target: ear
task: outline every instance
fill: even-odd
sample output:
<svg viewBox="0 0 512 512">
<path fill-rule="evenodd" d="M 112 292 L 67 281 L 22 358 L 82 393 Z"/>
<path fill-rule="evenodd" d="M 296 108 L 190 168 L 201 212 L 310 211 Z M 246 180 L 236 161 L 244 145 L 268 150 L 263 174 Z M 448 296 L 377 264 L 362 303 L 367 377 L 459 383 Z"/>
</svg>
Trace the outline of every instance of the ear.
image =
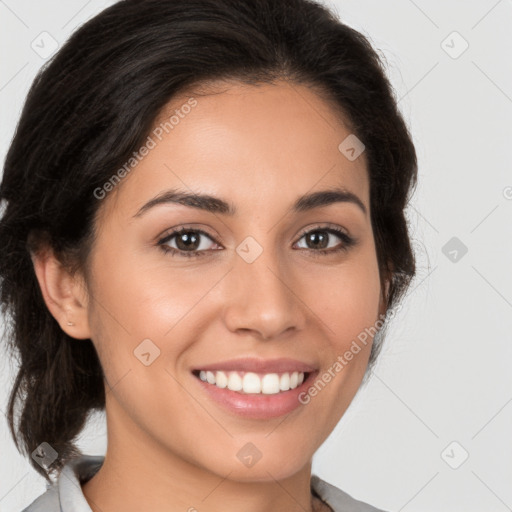
<svg viewBox="0 0 512 512">
<path fill-rule="evenodd" d="M 388 308 L 390 283 L 391 277 L 389 276 L 385 278 L 384 282 L 384 286 L 381 295 L 381 297 L 379 305 L 379 315 L 384 316 L 385 316 Z"/>
<path fill-rule="evenodd" d="M 36 276 L 45 302 L 50 312 L 59 324 L 62 330 L 72 337 L 79 339 L 89 339 L 91 335 L 88 317 L 88 299 L 85 285 L 80 275 L 72 276 L 56 257 L 51 249 L 46 248 L 36 253 L 31 253 L 32 260 Z"/>
</svg>

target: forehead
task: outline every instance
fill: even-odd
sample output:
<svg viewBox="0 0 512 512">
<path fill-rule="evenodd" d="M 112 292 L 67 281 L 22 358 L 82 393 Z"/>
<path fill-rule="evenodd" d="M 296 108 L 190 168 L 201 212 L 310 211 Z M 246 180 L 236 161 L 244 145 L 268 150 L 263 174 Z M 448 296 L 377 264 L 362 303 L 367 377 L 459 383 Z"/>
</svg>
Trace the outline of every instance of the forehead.
<svg viewBox="0 0 512 512">
<path fill-rule="evenodd" d="M 351 162 L 338 147 L 351 133 L 350 128 L 334 106 L 312 89 L 302 85 L 281 82 L 254 86 L 245 84 L 221 82 L 212 87 L 197 89 L 175 97 L 169 102 L 156 119 L 146 141 L 149 149 L 117 187 L 107 198 L 106 211 L 115 209 L 116 215 L 131 217 L 143 203 L 164 190 L 178 187 L 191 192 L 200 192 L 227 198 L 237 206 L 237 211 L 268 208 L 277 203 L 290 203 L 304 193 L 339 185 L 357 194 L 369 209 L 368 180 L 365 153 Z"/>
</svg>

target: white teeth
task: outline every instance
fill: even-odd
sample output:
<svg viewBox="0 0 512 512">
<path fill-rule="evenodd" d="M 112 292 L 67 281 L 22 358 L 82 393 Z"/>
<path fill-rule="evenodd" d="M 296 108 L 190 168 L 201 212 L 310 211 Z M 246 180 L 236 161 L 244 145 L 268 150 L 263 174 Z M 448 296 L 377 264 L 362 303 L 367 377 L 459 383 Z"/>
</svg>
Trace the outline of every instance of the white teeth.
<svg viewBox="0 0 512 512">
<path fill-rule="evenodd" d="M 282 391 L 286 391 L 290 389 L 290 377 L 289 373 L 285 373 L 281 375 L 280 382 L 280 390 Z"/>
<path fill-rule="evenodd" d="M 252 372 L 243 372 L 243 375 L 235 371 L 228 372 L 220 371 L 205 371 L 201 370 L 198 377 L 203 381 L 215 385 L 220 388 L 226 388 L 232 391 L 237 391 L 249 394 L 274 394 L 296 388 L 304 382 L 304 372 L 300 372 L 296 371 L 282 374 L 272 373 L 260 375 Z"/>
<path fill-rule="evenodd" d="M 225 372 L 219 371 L 217 371 L 215 377 L 215 383 L 217 387 L 222 388 L 226 388 L 228 384 L 228 378 Z"/>
<path fill-rule="evenodd" d="M 266 374 L 261 380 L 261 386 L 263 394 L 275 394 L 280 392 L 279 384 L 279 378 L 278 374 Z"/>
<path fill-rule="evenodd" d="M 239 391 L 243 389 L 242 379 L 238 373 L 234 372 L 230 372 L 228 379 L 227 388 L 233 391 Z"/>
<path fill-rule="evenodd" d="M 261 381 L 257 374 L 249 372 L 244 375 L 243 380 L 243 389 L 244 393 L 261 393 Z"/>
</svg>

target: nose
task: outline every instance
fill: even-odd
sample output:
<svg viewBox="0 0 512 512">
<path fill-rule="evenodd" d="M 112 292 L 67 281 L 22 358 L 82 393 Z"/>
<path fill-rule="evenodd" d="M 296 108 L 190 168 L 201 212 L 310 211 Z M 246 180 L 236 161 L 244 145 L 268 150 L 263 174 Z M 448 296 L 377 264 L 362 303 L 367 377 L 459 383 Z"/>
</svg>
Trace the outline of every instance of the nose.
<svg viewBox="0 0 512 512">
<path fill-rule="evenodd" d="M 225 324 L 231 332 L 249 332 L 260 339 L 269 340 L 278 338 L 288 331 L 301 331 L 304 327 L 305 321 L 304 302 L 300 296 L 299 285 L 293 275 L 292 269 L 271 250 L 265 250 L 252 262 L 235 253 L 233 267 L 224 280 L 223 315 Z"/>
</svg>

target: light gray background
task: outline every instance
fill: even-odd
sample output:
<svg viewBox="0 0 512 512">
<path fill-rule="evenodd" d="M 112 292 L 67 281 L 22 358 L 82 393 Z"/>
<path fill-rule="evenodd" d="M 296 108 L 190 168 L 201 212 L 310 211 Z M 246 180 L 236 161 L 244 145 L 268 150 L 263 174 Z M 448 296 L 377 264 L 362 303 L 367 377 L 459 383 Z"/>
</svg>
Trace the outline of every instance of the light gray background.
<svg viewBox="0 0 512 512">
<path fill-rule="evenodd" d="M 390 331 L 373 379 L 358 394 L 339 425 L 315 456 L 313 472 L 359 499 L 390 511 L 430 511 L 501 512 L 512 508 L 512 268 L 512 128 L 512 2 L 508 0 L 457 1 L 395 0 L 325 1 L 336 10 L 343 21 L 367 35 L 386 60 L 399 105 L 412 132 L 419 157 L 419 187 L 408 211 L 418 259 L 418 275 Z M 44 46 L 40 34 L 46 30 L 60 45 L 75 28 L 113 2 L 94 0 L 42 1 L 0 0 L 0 44 L 2 56 L 0 82 L 0 156 L 3 161 L 29 85 L 44 61 L 31 47 L 32 42 Z M 44 482 L 14 448 L 3 417 L 0 413 L 0 511 L 19 511 L 45 490 Z M 96 416 L 83 434 L 80 444 L 86 453 L 105 453 L 104 417 Z M 13 364 L 3 357 L 0 368 L 1 396 L 0 408 L 5 411 Z M 465 255 L 458 251 L 457 261 L 443 247 L 454 236 L 469 249 Z M 451 467 L 460 464 L 466 451 L 469 456 L 456 470 Z"/>
</svg>

